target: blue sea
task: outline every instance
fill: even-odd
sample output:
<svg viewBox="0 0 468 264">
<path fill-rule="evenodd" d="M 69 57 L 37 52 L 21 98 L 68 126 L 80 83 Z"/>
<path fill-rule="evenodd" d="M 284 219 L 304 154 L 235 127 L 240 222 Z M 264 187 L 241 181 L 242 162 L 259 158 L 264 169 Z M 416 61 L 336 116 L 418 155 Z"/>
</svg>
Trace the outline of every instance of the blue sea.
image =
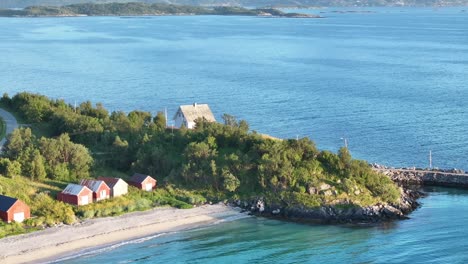
<svg viewBox="0 0 468 264">
<path fill-rule="evenodd" d="M 0 18 L 0 91 L 12 95 L 21 91 L 37 92 L 72 103 L 90 100 L 103 103 L 108 109 L 129 111 L 139 109 L 154 113 L 167 109 L 172 116 L 180 104 L 208 103 L 217 117 L 227 113 L 248 121 L 252 130 L 283 138 L 310 137 L 320 149 L 337 150 L 347 138 L 351 153 L 358 158 L 391 166 L 427 167 L 429 150 L 435 167 L 468 169 L 468 8 L 390 8 L 356 9 L 367 13 L 336 13 L 333 8 L 314 10 L 293 10 L 323 15 L 324 19 L 300 19 L 209 16 L 33 18 Z M 304 263 L 396 263 L 464 263 L 468 261 L 467 245 L 468 191 L 441 188 L 428 190 L 430 195 L 422 200 L 423 206 L 412 214 L 410 220 L 375 227 L 319 226 L 300 225 L 257 218 L 244 219 L 186 232 L 162 235 L 140 243 L 133 243 L 73 260 L 67 263 L 135 262 L 140 263 L 171 262 L 216 263 Z"/>
</svg>

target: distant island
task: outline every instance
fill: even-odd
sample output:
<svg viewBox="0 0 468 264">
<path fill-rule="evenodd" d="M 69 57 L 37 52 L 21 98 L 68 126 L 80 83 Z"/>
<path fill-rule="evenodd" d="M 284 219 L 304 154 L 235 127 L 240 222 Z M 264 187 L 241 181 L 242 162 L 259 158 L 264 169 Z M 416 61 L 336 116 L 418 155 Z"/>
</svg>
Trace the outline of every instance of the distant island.
<svg viewBox="0 0 468 264">
<path fill-rule="evenodd" d="M 161 3 L 179 5 L 202 6 L 232 6 L 257 7 L 367 7 L 390 6 L 421 6 L 429 7 L 452 6 L 468 6 L 468 0 L 267 0 L 269 1 L 261 0 L 2 0 L 0 3 L 0 8 L 24 8 L 30 6 L 58 6 L 89 3 L 98 4 L 113 2 L 123 3 L 132 2 L 143 2 L 148 4 Z"/>
<path fill-rule="evenodd" d="M 68 16 L 152 16 L 175 15 L 215 15 L 232 16 L 230 15 L 245 16 L 276 17 L 297 18 L 317 18 L 321 17 L 317 15 L 294 13 L 288 13 L 272 8 L 264 8 L 250 9 L 242 7 L 230 7 L 226 6 L 206 7 L 182 5 L 164 4 L 150 4 L 138 2 L 133 2 L 129 3 L 115 3 L 95 4 L 91 3 L 77 4 L 55 7 L 57 6 L 32 6 L 21 9 L 0 9 L 0 17 L 40 17 L 53 16 L 57 17 Z"/>
</svg>

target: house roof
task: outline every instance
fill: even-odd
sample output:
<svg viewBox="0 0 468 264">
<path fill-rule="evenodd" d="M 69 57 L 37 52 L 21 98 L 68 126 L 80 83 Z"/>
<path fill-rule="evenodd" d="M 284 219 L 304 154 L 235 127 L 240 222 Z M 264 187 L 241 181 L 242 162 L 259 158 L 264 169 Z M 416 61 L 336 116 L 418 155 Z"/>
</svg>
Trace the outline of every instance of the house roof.
<svg viewBox="0 0 468 264">
<path fill-rule="evenodd" d="M 151 177 L 151 176 L 138 173 L 136 173 L 131 177 L 130 181 L 136 183 L 141 183 L 145 181 L 148 177 L 152 179 L 155 179 Z"/>
<path fill-rule="evenodd" d="M 114 188 L 115 185 L 120 181 L 124 183 L 124 184 L 128 184 L 120 178 L 108 177 L 98 177 L 98 180 L 101 180 L 105 182 L 110 188 Z"/>
<path fill-rule="evenodd" d="M 9 210 L 18 200 L 19 199 L 13 198 L 8 196 L 0 195 L 0 211 L 4 211 L 5 212 Z"/>
<path fill-rule="evenodd" d="M 64 194 L 77 195 L 81 194 L 80 193 L 84 188 L 89 189 L 88 187 L 76 184 L 68 184 L 64 190 L 61 192 Z"/>
<path fill-rule="evenodd" d="M 178 112 L 180 111 L 183 115 L 184 116 L 186 121 L 189 122 L 193 122 L 197 119 L 200 118 L 204 118 L 206 121 L 211 122 L 216 122 L 216 120 L 213 114 L 208 105 L 209 104 L 197 104 L 195 103 L 191 105 L 184 105 L 180 106 Z M 175 120 L 177 116 L 177 112 L 174 118 Z"/>
<path fill-rule="evenodd" d="M 99 189 L 103 184 L 107 186 L 107 185 L 104 181 L 100 180 L 86 179 L 82 179 L 80 183 L 80 185 L 86 186 L 94 192 L 98 192 Z"/>
</svg>

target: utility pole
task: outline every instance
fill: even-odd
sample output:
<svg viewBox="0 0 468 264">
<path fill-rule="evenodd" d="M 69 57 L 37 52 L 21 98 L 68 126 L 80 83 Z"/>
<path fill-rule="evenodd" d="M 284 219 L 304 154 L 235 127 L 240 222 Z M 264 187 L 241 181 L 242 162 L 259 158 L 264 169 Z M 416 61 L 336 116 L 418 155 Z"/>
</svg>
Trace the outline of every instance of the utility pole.
<svg viewBox="0 0 468 264">
<path fill-rule="evenodd" d="M 429 154 L 430 168 L 432 169 L 433 168 L 432 159 L 432 150 L 430 150 Z"/>
<path fill-rule="evenodd" d="M 168 126 L 168 122 L 167 115 L 168 117 L 167 112 L 167 107 L 165 107 L 165 118 L 166 124 L 165 125 L 167 129 Z"/>
<path fill-rule="evenodd" d="M 345 142 L 344 143 L 345 148 L 348 148 L 348 142 L 347 138 L 339 138 L 341 139 Z"/>
</svg>

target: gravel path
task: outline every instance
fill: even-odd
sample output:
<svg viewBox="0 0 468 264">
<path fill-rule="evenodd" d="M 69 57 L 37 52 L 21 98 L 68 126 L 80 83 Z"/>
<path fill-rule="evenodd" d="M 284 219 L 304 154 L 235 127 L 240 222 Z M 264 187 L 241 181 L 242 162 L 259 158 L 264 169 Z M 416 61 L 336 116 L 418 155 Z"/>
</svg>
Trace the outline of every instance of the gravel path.
<svg viewBox="0 0 468 264">
<path fill-rule="evenodd" d="M 2 117 L 6 124 L 6 135 L 11 134 L 14 129 L 18 128 L 18 123 L 15 117 L 10 113 L 2 109 L 0 109 L 0 116 Z M 0 153 L 6 141 L 6 137 L 0 141 Z"/>
</svg>

